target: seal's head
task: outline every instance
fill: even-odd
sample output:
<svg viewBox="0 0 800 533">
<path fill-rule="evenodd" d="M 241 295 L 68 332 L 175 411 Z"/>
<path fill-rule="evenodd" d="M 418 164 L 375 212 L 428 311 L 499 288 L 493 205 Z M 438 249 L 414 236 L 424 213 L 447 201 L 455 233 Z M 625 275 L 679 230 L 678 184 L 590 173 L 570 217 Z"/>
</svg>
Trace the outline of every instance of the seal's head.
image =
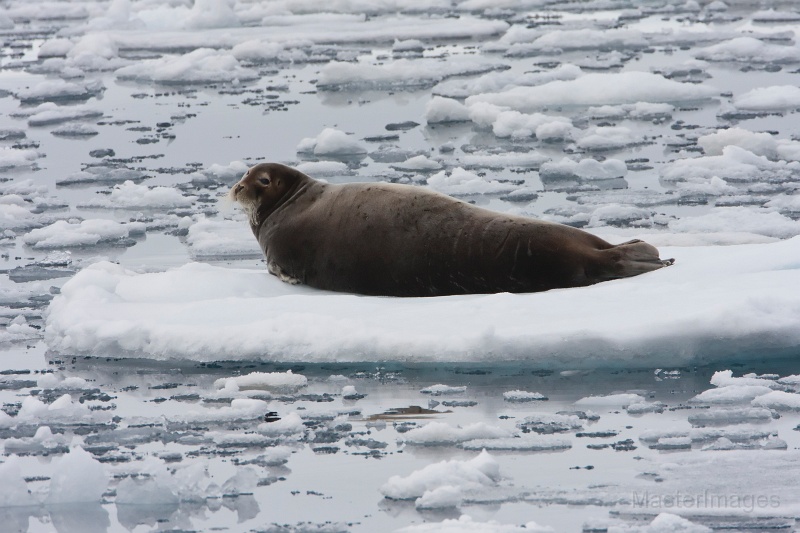
<svg viewBox="0 0 800 533">
<path fill-rule="evenodd" d="M 258 226 L 268 215 L 289 198 L 304 180 L 310 180 L 305 174 L 286 166 L 274 163 L 263 163 L 250 168 L 236 184 L 231 189 L 228 195 L 229 199 L 239 203 L 248 216 L 251 226 Z"/>
</svg>

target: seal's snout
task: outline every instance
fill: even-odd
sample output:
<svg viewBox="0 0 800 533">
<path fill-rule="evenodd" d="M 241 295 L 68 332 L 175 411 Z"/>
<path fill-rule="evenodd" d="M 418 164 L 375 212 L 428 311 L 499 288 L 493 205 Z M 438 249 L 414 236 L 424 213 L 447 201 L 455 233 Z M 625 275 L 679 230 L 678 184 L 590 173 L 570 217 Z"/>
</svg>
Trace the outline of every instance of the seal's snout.
<svg viewBox="0 0 800 533">
<path fill-rule="evenodd" d="M 228 194 L 228 198 L 233 201 L 239 201 L 238 195 L 244 188 L 244 186 L 240 183 L 236 183 L 230 190 Z"/>
</svg>

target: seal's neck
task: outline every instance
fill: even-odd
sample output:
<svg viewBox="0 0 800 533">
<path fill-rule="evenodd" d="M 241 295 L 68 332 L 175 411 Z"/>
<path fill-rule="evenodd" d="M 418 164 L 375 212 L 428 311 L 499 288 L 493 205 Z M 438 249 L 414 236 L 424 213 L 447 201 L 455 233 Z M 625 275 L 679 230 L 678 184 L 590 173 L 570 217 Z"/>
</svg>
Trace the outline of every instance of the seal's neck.
<svg viewBox="0 0 800 533">
<path fill-rule="evenodd" d="M 259 228 L 268 220 L 270 216 L 279 211 L 285 206 L 292 203 L 307 193 L 310 188 L 315 185 L 322 185 L 318 182 L 303 175 L 305 179 L 301 179 L 292 184 L 284 194 L 274 203 L 268 206 L 261 206 L 256 213 L 255 219 L 250 222 L 251 228 L 257 237 Z"/>
</svg>

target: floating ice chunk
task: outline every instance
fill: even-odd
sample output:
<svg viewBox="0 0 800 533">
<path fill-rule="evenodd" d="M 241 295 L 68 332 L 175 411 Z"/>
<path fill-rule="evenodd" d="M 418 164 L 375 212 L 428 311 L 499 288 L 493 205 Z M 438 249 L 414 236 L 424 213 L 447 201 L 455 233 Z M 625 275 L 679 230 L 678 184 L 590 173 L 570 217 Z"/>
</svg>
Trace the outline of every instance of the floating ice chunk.
<svg viewBox="0 0 800 533">
<path fill-rule="evenodd" d="M 794 387 L 800 386 L 800 375 L 790 375 L 788 376 L 782 377 L 777 380 L 777 383 L 784 385 L 788 385 Z"/>
<path fill-rule="evenodd" d="M 527 45 L 520 45 L 525 51 L 562 49 L 562 50 L 585 49 L 595 49 L 599 47 L 606 49 L 644 48 L 649 44 L 640 31 L 624 28 L 604 29 L 600 30 L 584 28 L 573 30 L 558 30 L 550 31 L 539 37 Z M 513 46 L 507 53 L 514 55 L 517 50 Z"/>
<path fill-rule="evenodd" d="M 591 128 L 580 137 L 577 141 L 578 147 L 590 151 L 601 151 L 617 149 L 642 143 L 644 139 L 629 128 L 621 126 L 606 126 Z"/>
<path fill-rule="evenodd" d="M 116 41 L 110 34 L 102 33 L 88 33 L 79 39 L 67 53 L 67 65 L 89 71 L 104 71 L 116 69 L 128 63 L 128 61 L 119 58 L 119 48 Z"/>
<path fill-rule="evenodd" d="M 539 172 L 543 180 L 583 179 L 585 180 L 623 178 L 627 173 L 627 166 L 623 161 L 616 159 L 607 159 L 601 162 L 591 158 L 587 158 L 576 161 L 568 158 L 564 158 L 558 162 L 550 162 L 542 164 Z"/>
<path fill-rule="evenodd" d="M 785 111 L 800 108 L 800 87 L 792 85 L 784 85 L 780 86 L 758 87 L 743 94 L 734 97 L 732 102 L 735 107 L 740 110 L 762 112 L 770 112 Z"/>
<path fill-rule="evenodd" d="M 751 374 L 738 377 L 734 377 L 732 370 L 723 370 L 721 371 L 716 371 L 710 379 L 710 383 L 717 387 L 736 385 L 740 386 L 745 385 L 764 386 L 776 388 L 779 387 L 774 380 L 755 376 Z"/>
<path fill-rule="evenodd" d="M 102 117 L 103 113 L 96 108 L 84 105 L 61 107 L 52 102 L 45 102 L 30 110 L 26 110 L 24 113 L 28 118 L 28 126 L 33 127 L 37 127 L 53 125 L 78 120 L 87 120 Z"/>
<path fill-rule="evenodd" d="M 787 214 L 792 218 L 798 218 L 792 215 L 800 213 L 800 195 L 780 195 L 773 198 L 766 203 L 764 207 L 777 209 L 781 213 Z"/>
<path fill-rule="evenodd" d="M 461 488 L 453 485 L 443 485 L 430 490 L 426 490 L 415 502 L 416 509 L 438 509 L 457 508 L 462 504 L 463 496 Z"/>
<path fill-rule="evenodd" d="M 572 445 L 570 441 L 566 439 L 554 438 L 550 436 L 528 435 L 524 435 L 520 437 L 510 437 L 489 439 L 481 438 L 465 441 L 459 445 L 461 448 L 469 450 L 490 450 L 523 451 L 527 452 L 536 451 L 551 451 L 571 449 Z"/>
<path fill-rule="evenodd" d="M 301 418 L 296 412 L 292 412 L 278 420 L 273 422 L 267 422 L 263 423 L 258 426 L 258 432 L 264 435 L 275 437 L 280 436 L 289 436 L 303 433 L 306 429 Z"/>
<path fill-rule="evenodd" d="M 762 132 L 757 133 L 738 127 L 727 128 L 698 138 L 698 143 L 707 155 L 712 156 L 722 155 L 726 146 L 735 145 L 754 154 L 772 159 L 800 160 L 800 142 L 783 139 L 776 139 L 768 133 Z"/>
<path fill-rule="evenodd" d="M 250 167 L 248 164 L 238 160 L 230 162 L 228 165 L 213 164 L 202 171 L 203 174 L 220 180 L 224 182 L 231 182 L 238 181 Z"/>
<path fill-rule="evenodd" d="M 534 132 L 537 139 L 543 142 L 559 142 L 572 139 L 575 129 L 572 124 L 565 121 L 555 120 L 554 121 L 546 122 L 539 125 Z"/>
<path fill-rule="evenodd" d="M 691 449 L 692 443 L 692 439 L 688 436 L 680 436 L 670 437 L 668 436 L 659 438 L 658 441 L 650 446 L 652 449 L 665 450 L 672 450 Z"/>
<path fill-rule="evenodd" d="M 437 173 L 427 179 L 427 183 L 431 188 L 443 193 L 456 196 L 465 196 L 481 194 L 491 194 L 508 193 L 519 187 L 513 184 L 500 182 L 496 180 L 491 180 L 471 172 L 461 167 L 457 167 L 448 172 L 444 170 Z"/>
<path fill-rule="evenodd" d="M 338 161 L 307 161 L 296 165 L 296 169 L 308 175 L 315 177 L 329 176 L 346 175 L 351 174 L 349 168 L 345 163 Z"/>
<path fill-rule="evenodd" d="M 421 41 L 417 39 L 408 39 L 404 40 L 395 40 L 392 46 L 392 52 L 422 52 L 425 48 L 425 44 Z"/>
<path fill-rule="evenodd" d="M 274 437 L 253 433 L 232 433 L 210 432 L 205 435 L 211 438 L 218 447 L 248 447 L 265 448 L 274 443 Z"/>
<path fill-rule="evenodd" d="M 466 168 L 482 168 L 505 169 L 509 167 L 538 168 L 545 162 L 549 160 L 548 156 L 532 151 L 533 152 L 522 153 L 512 152 L 494 154 L 488 153 L 476 153 L 466 154 L 462 157 L 461 161 Z"/>
<path fill-rule="evenodd" d="M 55 424 L 68 424 L 95 423 L 111 419 L 110 414 L 103 412 L 92 412 L 86 405 L 73 401 L 69 394 L 64 394 L 48 406 L 37 398 L 30 396 L 25 398 L 15 419 L 16 423 Z"/>
<path fill-rule="evenodd" d="M 5 454 L 50 454 L 60 451 L 64 452 L 69 451 L 68 444 L 68 439 L 62 435 L 54 435 L 48 426 L 40 426 L 33 437 L 27 438 L 9 438 L 4 440 Z"/>
<path fill-rule="evenodd" d="M 528 72 L 521 74 L 514 70 L 498 72 L 494 71 L 473 79 L 460 79 L 446 80 L 436 85 L 432 90 L 433 94 L 454 98 L 465 98 L 471 95 L 492 92 L 499 92 L 517 86 L 534 86 L 557 80 L 572 80 L 582 75 L 581 69 L 575 65 L 563 64 L 553 69 L 540 72 Z"/>
<path fill-rule="evenodd" d="M 56 181 L 57 186 L 67 186 L 77 184 L 98 183 L 105 184 L 122 183 L 129 180 L 137 182 L 149 177 L 140 171 L 127 168 L 112 168 L 104 166 L 88 167 L 86 170 L 78 171 Z"/>
<path fill-rule="evenodd" d="M 35 229 L 24 235 L 21 239 L 32 248 L 43 249 L 96 246 L 102 244 L 113 244 L 129 238 L 133 235 L 140 235 L 145 233 L 145 226 L 142 222 L 121 223 L 105 219 L 91 219 L 73 223 L 61 220 L 42 228 Z"/>
<path fill-rule="evenodd" d="M 348 156 L 366 154 L 367 150 L 362 144 L 343 131 L 332 128 L 325 128 L 316 138 L 305 138 L 298 144 L 297 153 L 312 153 L 318 156 Z"/>
<path fill-rule="evenodd" d="M 68 82 L 60 79 L 42 81 L 32 87 L 21 90 L 16 93 L 16 97 L 24 103 L 35 103 L 49 101 L 84 100 L 96 95 L 105 89 L 104 85 L 99 81 L 83 83 Z"/>
<path fill-rule="evenodd" d="M 761 235 L 783 239 L 800 235 L 800 222 L 796 221 L 777 212 L 767 212 L 741 206 L 735 207 L 719 207 L 704 215 L 688 216 L 681 219 L 669 221 L 669 230 L 680 233 L 696 233 L 727 232 L 732 228 L 752 234 Z"/>
<path fill-rule="evenodd" d="M 244 220 L 219 220 L 211 219 L 199 215 L 189 227 L 186 240 L 189 245 L 192 257 L 196 259 L 225 257 L 230 258 L 254 258 L 261 257 L 263 253 L 248 226 Z"/>
<path fill-rule="evenodd" d="M 542 394 L 537 392 L 532 392 L 520 390 L 511 390 L 503 393 L 503 398 L 506 402 L 517 403 L 523 403 L 535 401 L 543 401 L 549 399 Z"/>
<path fill-rule="evenodd" d="M 78 446 L 72 449 L 69 453 L 54 461 L 46 503 L 51 504 L 57 504 L 87 502 L 99 502 L 108 485 L 109 479 L 102 464 L 82 448 Z"/>
<path fill-rule="evenodd" d="M 470 107 L 479 101 L 522 111 L 532 111 L 546 107 L 570 105 L 590 106 L 608 104 L 633 104 L 638 102 L 669 103 L 704 100 L 714 97 L 718 92 L 709 85 L 686 84 L 667 79 L 660 75 L 643 72 L 630 71 L 618 73 L 601 73 L 587 74 L 574 80 L 565 81 L 557 80 L 537 87 L 516 87 L 502 92 L 481 94 L 468 97 L 465 104 Z"/>
<path fill-rule="evenodd" d="M 308 381 L 306 377 L 300 374 L 294 374 L 290 369 L 284 373 L 278 372 L 253 372 L 246 375 L 234 377 L 217 379 L 213 385 L 218 389 L 226 388 L 231 388 L 235 386 L 235 390 L 264 390 L 287 391 L 295 391 L 306 386 Z"/>
<path fill-rule="evenodd" d="M 42 43 L 37 53 L 37 57 L 40 59 L 45 59 L 49 57 L 66 57 L 68 52 L 73 48 L 73 42 L 68 39 L 60 38 L 55 38 L 53 39 L 49 39 Z"/>
<path fill-rule="evenodd" d="M 749 402 L 757 397 L 770 393 L 773 389 L 760 385 L 730 385 L 712 389 L 706 390 L 692 398 L 690 401 L 698 403 L 719 404 L 732 404 Z"/>
<path fill-rule="evenodd" d="M 473 459 L 463 461 L 457 460 L 444 461 L 429 465 L 404 477 L 397 475 L 391 477 L 381 488 L 381 492 L 386 498 L 398 500 L 415 500 L 422 497 L 425 493 L 441 487 L 453 487 L 461 490 L 462 495 L 474 495 L 493 490 L 501 479 L 498 462 L 487 452 L 483 451 Z"/>
<path fill-rule="evenodd" d="M 0 330 L 0 343 L 12 343 L 40 338 L 43 334 L 40 330 L 29 325 L 24 315 L 20 314 L 9 322 L 4 331 Z"/>
<path fill-rule="evenodd" d="M 417 171 L 421 172 L 438 170 L 442 168 L 442 164 L 437 161 L 430 159 L 424 155 L 419 155 L 410 158 L 403 162 L 394 164 L 391 167 L 402 171 Z"/>
<path fill-rule="evenodd" d="M 26 483 L 23 477 L 19 458 L 13 454 L 5 459 L 4 463 L 0 463 L 0 479 L 4 480 L 0 484 L 0 508 L 32 506 L 39 503 L 29 491 Z"/>
<path fill-rule="evenodd" d="M 477 439 L 499 439 L 511 437 L 512 433 L 508 430 L 487 424 L 483 422 L 479 422 L 462 427 L 440 422 L 430 422 L 424 426 L 412 429 L 402 436 L 406 443 L 429 446 L 436 445 L 449 445 Z"/>
<path fill-rule="evenodd" d="M 245 398 L 237 398 L 232 400 L 230 406 L 215 408 L 207 408 L 200 410 L 192 410 L 182 413 L 176 413 L 166 417 L 171 422 L 190 424 L 205 423 L 221 423 L 260 419 L 269 412 L 268 403 L 262 400 Z"/>
<path fill-rule="evenodd" d="M 26 200 L 35 201 L 37 197 L 46 194 L 48 190 L 48 186 L 37 183 L 32 179 L 27 179 L 19 181 L 12 181 L 4 183 L 0 183 L 0 205 L 7 203 L 19 205 L 27 205 Z M 19 201 L 19 197 L 23 198 L 22 202 Z"/>
<path fill-rule="evenodd" d="M 426 104 L 425 116 L 426 122 L 430 124 L 454 122 L 462 122 L 470 120 L 469 109 L 462 103 L 454 99 L 435 96 Z"/>
<path fill-rule="evenodd" d="M 248 61 L 252 63 L 284 62 L 299 61 L 307 60 L 307 54 L 298 48 L 309 48 L 314 44 L 310 40 L 290 42 L 278 42 L 267 40 L 254 39 L 243 42 L 236 45 L 232 48 L 231 52 L 234 57 L 240 61 Z"/>
<path fill-rule="evenodd" d="M 239 27 L 241 23 L 230 2 L 226 0 L 195 0 L 187 16 L 183 21 L 183 24 L 186 29 L 201 29 Z"/>
<path fill-rule="evenodd" d="M 769 182 L 777 182 L 788 181 L 792 175 L 800 169 L 800 165 L 796 162 L 771 161 L 763 156 L 757 155 L 747 150 L 734 145 L 727 145 L 722 150 L 722 155 L 703 156 L 695 158 L 676 160 L 664 166 L 661 172 L 662 178 L 671 182 L 682 181 L 694 178 L 700 178 L 709 179 L 714 176 L 724 176 L 727 182 L 750 182 L 758 180 Z"/>
<path fill-rule="evenodd" d="M 694 523 L 687 519 L 674 514 L 666 513 L 659 513 L 650 524 L 642 526 L 636 525 L 612 525 L 607 528 L 608 533 L 712 533 L 712 529 L 702 525 Z"/>
<path fill-rule="evenodd" d="M 747 423 L 765 422 L 772 419 L 772 410 L 764 408 L 752 407 L 750 408 L 729 408 L 725 409 L 717 408 L 694 412 L 688 416 L 688 420 L 693 426 L 714 425 L 723 425 Z"/>
<path fill-rule="evenodd" d="M 626 393 L 619 393 L 600 396 L 590 396 L 579 399 L 573 404 L 581 406 L 623 407 L 644 402 L 645 398 L 638 394 Z"/>
<path fill-rule="evenodd" d="M 754 398 L 751 403 L 754 407 L 764 407 L 779 410 L 800 410 L 800 394 L 793 393 L 782 391 L 772 391 Z"/>
<path fill-rule="evenodd" d="M 788 63 L 800 61 L 800 48 L 795 45 L 787 45 L 766 43 L 759 39 L 745 36 L 732 39 L 697 50 L 694 55 L 699 59 L 711 61 L 732 61 L 746 63 Z"/>
<path fill-rule="evenodd" d="M 17 149 L 0 145 L 0 171 L 6 171 L 19 168 L 27 168 L 34 165 L 36 159 L 40 158 L 42 154 L 36 150 L 32 149 Z"/>
<path fill-rule="evenodd" d="M 658 443 L 680 443 L 682 439 L 687 439 L 692 443 L 708 443 L 722 438 L 735 443 L 740 443 L 745 447 L 760 447 L 759 442 L 768 440 L 771 436 L 770 431 L 748 428 L 694 428 L 690 430 L 646 430 L 640 434 L 639 440 L 651 447 L 659 448 Z M 684 449 L 690 446 L 683 445 Z"/>
<path fill-rule="evenodd" d="M 788 446 L 784 440 L 773 436 L 768 436 L 764 441 L 760 442 L 749 441 L 743 442 L 735 442 L 728 438 L 724 437 L 720 437 L 715 441 L 702 447 L 702 451 L 722 451 L 727 450 L 750 449 L 779 450 L 785 450 Z"/>
<path fill-rule="evenodd" d="M 84 124 L 67 124 L 51 130 L 51 134 L 63 137 L 72 137 L 76 138 L 89 137 L 100 134 L 94 127 Z"/>
<path fill-rule="evenodd" d="M 266 450 L 264 454 L 259 456 L 257 460 L 258 464 L 262 464 L 266 466 L 280 466 L 286 464 L 296 449 L 289 446 L 278 445 L 280 446 L 275 446 Z"/>
<path fill-rule="evenodd" d="M 466 386 L 450 386 L 443 384 L 437 384 L 424 388 L 419 391 L 424 394 L 429 394 L 435 396 L 445 395 L 462 394 L 466 392 L 467 388 Z"/>
<path fill-rule="evenodd" d="M 528 522 L 523 525 L 502 524 L 495 521 L 481 522 L 473 520 L 470 516 L 465 514 L 456 519 L 446 519 L 440 522 L 436 522 L 426 523 L 404 527 L 395 531 L 395 533 L 553 533 L 553 528 L 541 526 L 535 522 Z M 472 0 L 469 0 L 461 5 L 472 3 Z"/>
<path fill-rule="evenodd" d="M 19 18 L 27 20 L 37 20 L 84 19 L 88 17 L 89 13 L 85 4 L 79 4 L 55 2 L 38 2 L 34 4 L 26 3 L 14 4 L 10 7 L 14 9 L 8 9 L 8 15 L 13 18 Z M 48 9 L 43 9 L 44 5 Z"/>
<path fill-rule="evenodd" d="M 477 102 L 469 106 L 470 119 L 480 126 L 491 126 L 493 133 L 498 137 L 527 138 L 542 133 L 548 140 L 552 140 L 557 133 L 560 139 L 570 138 L 574 129 L 569 118 L 538 113 L 527 114 L 482 102 Z"/>
<path fill-rule="evenodd" d="M 260 269 L 237 269 L 191 264 L 157 273 L 138 273 L 104 262 L 85 268 L 67 281 L 48 307 L 45 337 L 51 349 L 64 353 L 134 355 L 160 360 L 179 359 L 201 361 L 217 360 L 342 362 L 382 360 L 406 363 L 413 361 L 522 361 L 576 370 L 597 367 L 654 368 L 664 364 L 661 349 L 678 341 L 682 349 L 670 365 L 710 364 L 748 353 L 769 340 L 770 350 L 762 354 L 769 361 L 799 343 L 797 293 L 785 289 L 800 283 L 796 259 L 800 253 L 800 238 L 764 244 L 686 247 L 665 250 L 685 266 L 581 289 L 531 294 L 500 294 L 404 301 L 330 293 L 284 284 Z M 643 290 L 663 304 L 656 317 L 642 301 Z M 725 227 L 727 232 L 739 222 L 735 217 Z M 543 326 L 533 331 L 529 326 L 533 319 Z M 620 285 L 632 290 L 621 295 Z M 798 228 L 800 223 L 781 217 Z M 734 209 L 712 209 L 716 213 Z"/>
<path fill-rule="evenodd" d="M 346 400 L 355 400 L 363 398 L 365 395 L 358 392 L 354 385 L 347 385 L 342 388 L 342 398 Z"/>
<path fill-rule="evenodd" d="M 666 103 L 635 102 L 634 104 L 610 105 L 591 107 L 586 112 L 587 116 L 593 119 L 622 119 L 627 118 L 639 120 L 657 120 L 669 118 L 675 110 L 673 105 Z"/>
<path fill-rule="evenodd" d="M 383 90 L 431 86 L 448 77 L 482 74 L 502 67 L 497 64 L 487 64 L 476 59 L 476 58 L 460 57 L 450 57 L 445 60 L 431 58 L 409 59 L 404 58 L 378 65 L 344 62 L 329 62 L 321 69 L 316 86 L 321 90 L 360 89 L 376 89 Z"/>
<path fill-rule="evenodd" d="M 626 412 L 631 415 L 638 415 L 648 413 L 662 413 L 666 406 L 661 402 L 657 401 L 655 402 L 650 402 L 632 403 L 626 407 Z"/>
<path fill-rule="evenodd" d="M 777 10 L 773 8 L 757 11 L 751 14 L 751 19 L 755 22 L 796 22 L 800 21 L 800 13 L 795 11 Z"/>
<path fill-rule="evenodd" d="M 43 375 L 37 379 L 37 386 L 44 389 L 67 390 L 77 390 L 93 388 L 93 385 L 89 383 L 86 379 L 76 376 L 72 376 L 61 379 L 59 376 L 53 373 L 49 373 Z"/>
<path fill-rule="evenodd" d="M 680 182 L 676 184 L 678 191 L 682 197 L 691 195 L 704 197 L 711 196 L 715 197 L 725 195 L 732 196 L 741 192 L 740 189 L 728 184 L 725 180 L 717 176 L 713 176 L 707 180 L 703 178 L 691 178 L 685 182 Z"/>
<path fill-rule="evenodd" d="M 171 56 L 143 61 L 117 69 L 114 74 L 120 79 L 127 80 L 150 81 L 167 84 L 185 84 L 235 82 L 254 80 L 260 76 L 254 70 L 242 67 L 234 56 L 229 53 L 208 48 L 199 48 L 186 54 L 177 57 Z"/>
<path fill-rule="evenodd" d="M 158 186 L 150 188 L 145 185 L 139 185 L 129 180 L 115 186 L 107 197 L 95 199 L 80 205 L 84 207 L 97 207 L 131 209 L 148 209 L 189 207 L 197 197 L 193 196 L 183 196 L 177 188 Z"/>
</svg>

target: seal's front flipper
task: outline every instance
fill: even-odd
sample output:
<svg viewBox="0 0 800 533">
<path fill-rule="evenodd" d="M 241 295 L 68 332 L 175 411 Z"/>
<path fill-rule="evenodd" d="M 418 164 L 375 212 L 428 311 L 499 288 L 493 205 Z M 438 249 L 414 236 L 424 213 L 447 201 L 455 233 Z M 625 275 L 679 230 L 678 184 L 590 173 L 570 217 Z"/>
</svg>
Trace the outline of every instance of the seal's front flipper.
<svg viewBox="0 0 800 533">
<path fill-rule="evenodd" d="M 293 277 L 289 275 L 278 265 L 274 261 L 270 261 L 267 266 L 269 272 L 279 278 L 283 282 L 288 283 L 292 285 L 301 284 L 300 280 Z"/>
</svg>

